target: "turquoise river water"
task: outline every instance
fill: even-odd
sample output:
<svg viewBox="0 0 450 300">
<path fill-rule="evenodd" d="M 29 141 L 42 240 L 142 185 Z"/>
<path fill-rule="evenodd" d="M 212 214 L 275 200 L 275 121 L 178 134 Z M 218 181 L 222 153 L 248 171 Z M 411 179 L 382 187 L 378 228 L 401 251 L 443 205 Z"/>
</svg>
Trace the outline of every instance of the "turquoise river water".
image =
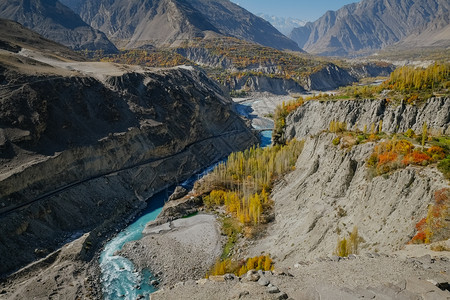
<svg viewBox="0 0 450 300">
<path fill-rule="evenodd" d="M 148 299 L 150 294 L 156 290 L 150 283 L 153 278 L 152 274 L 146 269 L 142 273 L 137 272 L 132 262 L 126 258 L 115 254 L 121 249 L 125 243 L 141 239 L 143 230 L 148 222 L 154 220 L 161 211 L 165 201 L 167 200 L 174 188 L 169 188 L 157 194 L 147 201 L 148 205 L 144 212 L 138 217 L 127 227 L 105 245 L 100 257 L 101 278 L 103 295 L 105 300 L 121 299 L 134 300 L 140 297 L 144 299 Z M 199 178 L 205 175 L 213 169 L 215 164 L 202 172 L 193 176 L 180 185 L 182 185 L 187 188 L 192 188 L 193 183 Z M 271 139 L 272 131 L 261 131 L 261 147 L 265 147 L 271 144 Z"/>
</svg>

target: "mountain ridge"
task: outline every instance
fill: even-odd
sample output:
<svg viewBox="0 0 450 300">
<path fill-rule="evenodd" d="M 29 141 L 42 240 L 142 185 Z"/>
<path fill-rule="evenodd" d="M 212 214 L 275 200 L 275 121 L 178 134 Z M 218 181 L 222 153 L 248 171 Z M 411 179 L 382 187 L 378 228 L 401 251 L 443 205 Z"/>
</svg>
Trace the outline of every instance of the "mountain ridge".
<svg viewBox="0 0 450 300">
<path fill-rule="evenodd" d="M 21 0 L 5 0 L 0 3 L 0 17 L 18 22 L 30 29 L 40 34 L 49 39 L 69 47 L 75 50 L 102 50 L 108 53 L 113 53 L 117 52 L 117 48 L 112 44 L 102 32 L 94 29 L 83 21 L 82 19 L 69 8 L 56 0 L 35 0 L 31 1 Z"/>
<path fill-rule="evenodd" d="M 435 20 L 436 16 L 447 15 L 450 9 L 450 4 L 443 0 L 429 0 L 425 1 L 413 0 L 364 0 L 358 3 L 349 4 L 336 11 L 328 11 L 316 21 L 307 23 L 305 26 L 294 29 L 290 35 L 291 39 L 295 40 L 304 50 L 313 54 L 324 55 L 351 56 L 369 53 L 397 43 L 426 27 Z M 441 44 L 450 45 L 450 37 L 444 35 L 441 39 Z M 430 30 L 427 35 L 434 34 Z M 416 43 L 420 43 L 420 39 L 416 39 Z M 443 22 L 447 22 L 444 17 Z"/>
<path fill-rule="evenodd" d="M 119 0 L 110 2 L 99 0 L 63 0 L 63 2 L 73 9 L 87 23 L 93 27 L 102 31 L 119 46 L 127 49 L 142 47 L 159 47 L 176 46 L 187 39 L 229 36 L 238 38 L 274 48 L 301 51 L 295 42 L 286 37 L 273 27 L 270 23 L 227 0 L 159 0 L 131 1 Z"/>
</svg>

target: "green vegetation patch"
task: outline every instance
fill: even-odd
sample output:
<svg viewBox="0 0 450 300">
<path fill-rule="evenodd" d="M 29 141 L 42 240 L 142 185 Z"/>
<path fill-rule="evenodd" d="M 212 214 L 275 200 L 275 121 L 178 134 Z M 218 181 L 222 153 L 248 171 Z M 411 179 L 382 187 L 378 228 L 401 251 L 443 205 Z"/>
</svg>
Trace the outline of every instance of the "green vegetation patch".
<svg viewBox="0 0 450 300">
<path fill-rule="evenodd" d="M 169 50 L 122 50 L 119 54 L 105 55 L 100 58 L 100 61 L 107 62 L 112 62 L 116 63 L 134 65 L 138 65 L 150 67 L 172 67 L 180 65 L 194 65 L 192 62 L 181 55 Z"/>
<path fill-rule="evenodd" d="M 450 63 L 437 63 L 426 68 L 417 68 L 410 66 L 406 66 L 398 68 L 391 73 L 389 78 L 379 85 L 373 85 L 356 83 L 355 85 L 340 88 L 338 92 L 334 94 L 323 94 L 319 96 L 320 100 L 367 99 L 385 99 L 389 101 L 398 101 L 403 100 L 410 104 L 414 104 L 422 102 L 434 96 L 448 96 L 450 85 Z"/>
</svg>

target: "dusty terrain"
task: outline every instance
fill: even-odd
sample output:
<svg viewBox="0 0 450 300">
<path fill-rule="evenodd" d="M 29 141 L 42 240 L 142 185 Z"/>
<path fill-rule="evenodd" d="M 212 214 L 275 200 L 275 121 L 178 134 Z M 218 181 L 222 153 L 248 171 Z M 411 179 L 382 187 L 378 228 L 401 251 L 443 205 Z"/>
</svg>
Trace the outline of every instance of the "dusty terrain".
<svg viewBox="0 0 450 300">
<path fill-rule="evenodd" d="M 121 252 L 122 255 L 132 260 L 138 269 L 146 268 L 151 270 L 153 274 L 158 274 L 162 284 L 169 286 L 173 285 L 181 281 L 186 281 L 189 279 L 204 277 L 221 253 L 224 239 L 221 237 L 219 225 L 214 215 L 199 214 L 195 216 L 183 219 L 179 219 L 157 226 L 148 226 L 143 230 L 144 237 L 139 241 L 127 243 Z"/>
<path fill-rule="evenodd" d="M 99 271 L 96 263 L 89 263 L 81 258 L 85 252 L 83 248 L 88 234 L 85 235 L 50 254 L 45 258 L 35 262 L 20 270 L 5 280 L 0 282 L 0 299 L 15 299 L 19 300 L 24 299 L 101 299 L 101 294 L 99 284 Z"/>
<path fill-rule="evenodd" d="M 448 252 L 439 253 L 428 251 L 432 255 L 420 256 L 414 256 L 424 251 L 420 246 L 414 246 L 415 250 L 410 249 L 407 257 L 402 251 L 388 256 L 384 254 L 369 253 L 339 261 L 333 261 L 335 257 L 321 258 L 309 261 L 301 261 L 287 268 L 277 268 L 272 272 L 265 272 L 261 276 L 271 283 L 267 287 L 259 281 L 255 282 L 247 279 L 247 275 L 231 280 L 225 277 L 182 282 L 169 289 L 169 287 L 152 294 L 152 299 L 206 299 L 332 299 L 450 299 L 450 292 L 436 287 L 435 283 L 444 283 L 449 281 L 450 256 Z"/>
</svg>

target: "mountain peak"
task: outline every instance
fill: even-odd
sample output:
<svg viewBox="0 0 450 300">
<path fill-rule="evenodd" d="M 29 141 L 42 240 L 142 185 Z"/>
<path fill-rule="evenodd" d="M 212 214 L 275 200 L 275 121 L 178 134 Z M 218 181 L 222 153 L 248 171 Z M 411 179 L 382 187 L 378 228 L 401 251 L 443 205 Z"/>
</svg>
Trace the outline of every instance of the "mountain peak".
<svg viewBox="0 0 450 300">
<path fill-rule="evenodd" d="M 426 27 L 435 20 L 436 16 L 442 14 L 449 14 L 450 4 L 447 0 L 364 0 L 358 3 L 349 4 L 336 11 L 328 11 L 320 18 L 314 22 L 309 22 L 305 26 L 294 29 L 289 36 L 297 42 L 299 46 L 310 53 L 322 55 L 355 55 L 369 53 L 401 41 L 412 34 L 416 34 L 420 29 Z M 440 35 L 441 44 L 450 45 L 450 38 Z M 435 34 L 428 30 L 428 34 Z"/>
<path fill-rule="evenodd" d="M 293 29 L 297 27 L 304 26 L 307 22 L 299 19 L 288 17 L 282 17 L 271 15 L 260 13 L 256 15 L 264 19 L 270 23 L 278 30 L 285 35 L 288 36 Z"/>
<path fill-rule="evenodd" d="M 182 41 L 194 38 L 203 38 L 223 36 L 233 37 L 276 48 L 300 51 L 299 47 L 291 40 L 282 34 L 269 23 L 228 0 L 117 0 L 113 1 L 99 0 L 61 0 L 77 12 L 85 22 L 105 33 L 117 46 L 125 48 L 178 46 Z"/>
</svg>

